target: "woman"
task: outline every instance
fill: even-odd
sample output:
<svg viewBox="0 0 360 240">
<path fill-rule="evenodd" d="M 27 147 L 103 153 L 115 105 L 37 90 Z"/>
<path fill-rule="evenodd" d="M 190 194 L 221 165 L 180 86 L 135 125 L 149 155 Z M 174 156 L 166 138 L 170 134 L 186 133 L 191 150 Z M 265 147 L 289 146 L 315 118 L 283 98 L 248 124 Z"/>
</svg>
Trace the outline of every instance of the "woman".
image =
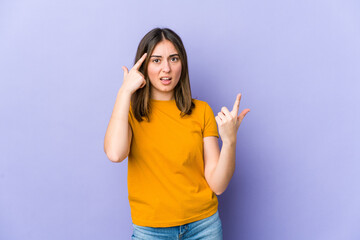
<svg viewBox="0 0 360 240">
<path fill-rule="evenodd" d="M 124 75 L 123 83 L 118 93 L 113 112 L 105 136 L 104 149 L 109 159 L 114 162 L 121 162 L 128 156 L 128 183 L 129 199 L 134 230 L 132 239 L 203 239 L 222 239 L 222 227 L 218 212 L 217 196 L 224 192 L 233 174 L 235 166 L 236 134 L 242 120 L 251 109 L 245 109 L 238 115 L 241 94 L 238 93 L 232 112 L 224 106 L 215 118 L 209 104 L 203 101 L 192 99 L 188 71 L 186 51 L 179 36 L 170 29 L 155 28 L 145 35 L 138 46 L 134 65 L 130 71 L 123 65 Z M 218 129 L 223 142 L 221 153 L 218 144 Z"/>
</svg>

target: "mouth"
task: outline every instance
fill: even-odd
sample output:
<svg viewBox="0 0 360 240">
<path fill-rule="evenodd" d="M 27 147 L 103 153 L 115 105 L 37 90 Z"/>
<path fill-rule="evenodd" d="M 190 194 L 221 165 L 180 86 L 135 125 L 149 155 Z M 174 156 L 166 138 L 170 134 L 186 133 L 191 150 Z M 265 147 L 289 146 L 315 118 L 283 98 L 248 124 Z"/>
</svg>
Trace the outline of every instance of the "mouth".
<svg viewBox="0 0 360 240">
<path fill-rule="evenodd" d="M 169 77 L 163 77 L 159 79 L 161 80 L 161 82 L 165 85 L 167 85 L 171 83 L 171 79 L 173 78 Z"/>
</svg>

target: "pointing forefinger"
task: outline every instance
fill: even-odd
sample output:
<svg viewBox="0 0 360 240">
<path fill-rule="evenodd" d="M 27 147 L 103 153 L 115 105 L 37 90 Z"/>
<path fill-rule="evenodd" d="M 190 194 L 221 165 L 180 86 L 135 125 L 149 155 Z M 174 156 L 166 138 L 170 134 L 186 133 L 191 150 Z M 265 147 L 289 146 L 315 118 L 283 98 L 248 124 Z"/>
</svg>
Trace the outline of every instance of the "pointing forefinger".
<svg viewBox="0 0 360 240">
<path fill-rule="evenodd" d="M 133 67 L 133 69 L 139 70 L 140 67 L 146 58 L 147 54 L 148 53 L 144 53 L 142 56 L 136 63 Z"/>
<path fill-rule="evenodd" d="M 234 104 L 233 109 L 232 111 L 236 113 L 236 117 L 238 114 L 238 112 L 241 98 L 241 94 L 237 94 L 237 96 Z"/>
</svg>

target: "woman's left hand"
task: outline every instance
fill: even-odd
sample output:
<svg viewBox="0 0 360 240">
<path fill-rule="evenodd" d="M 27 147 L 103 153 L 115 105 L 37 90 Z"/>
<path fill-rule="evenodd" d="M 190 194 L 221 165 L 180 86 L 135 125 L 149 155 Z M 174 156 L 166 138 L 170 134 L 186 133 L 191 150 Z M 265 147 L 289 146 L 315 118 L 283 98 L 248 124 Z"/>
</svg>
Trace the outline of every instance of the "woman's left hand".
<svg viewBox="0 0 360 240">
<path fill-rule="evenodd" d="M 238 116 L 239 107 L 241 98 L 241 94 L 238 94 L 235 101 L 232 111 L 230 112 L 226 107 L 222 107 L 221 110 L 215 118 L 218 125 L 219 131 L 219 133 L 223 142 L 231 143 L 235 143 L 236 139 L 237 131 L 242 121 L 245 116 L 250 110 L 251 109 L 244 109 Z"/>
</svg>

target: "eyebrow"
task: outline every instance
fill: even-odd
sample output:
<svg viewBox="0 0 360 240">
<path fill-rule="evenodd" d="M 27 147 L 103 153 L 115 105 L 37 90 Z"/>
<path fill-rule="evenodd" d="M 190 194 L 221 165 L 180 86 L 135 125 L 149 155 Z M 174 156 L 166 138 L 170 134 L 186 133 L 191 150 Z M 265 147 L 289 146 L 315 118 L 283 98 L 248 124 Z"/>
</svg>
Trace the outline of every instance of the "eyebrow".
<svg viewBox="0 0 360 240">
<path fill-rule="evenodd" d="M 151 57 L 156 57 L 160 58 L 163 56 L 157 55 L 151 55 Z M 172 54 L 168 57 L 178 56 L 179 58 L 179 54 Z"/>
</svg>

